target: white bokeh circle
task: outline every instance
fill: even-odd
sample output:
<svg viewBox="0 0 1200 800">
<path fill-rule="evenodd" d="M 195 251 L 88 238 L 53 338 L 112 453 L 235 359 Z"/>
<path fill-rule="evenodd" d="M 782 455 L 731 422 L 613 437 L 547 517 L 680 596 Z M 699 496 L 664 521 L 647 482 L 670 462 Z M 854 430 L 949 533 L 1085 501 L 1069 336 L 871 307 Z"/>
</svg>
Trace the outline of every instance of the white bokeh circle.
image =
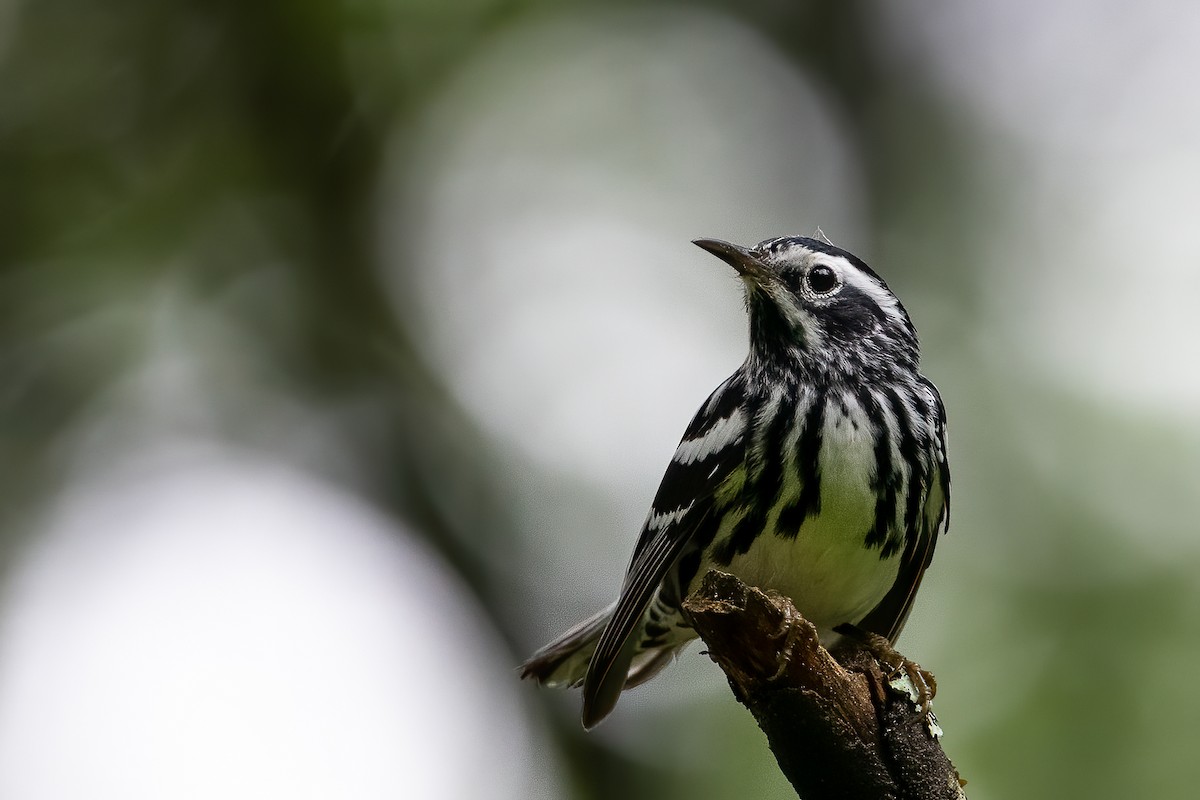
<svg viewBox="0 0 1200 800">
<path fill-rule="evenodd" d="M 339 490 L 291 469 L 221 448 L 174 447 L 112 466 L 108 474 L 84 474 L 66 490 L 12 576 L 0 625 L 0 797 L 174 798 L 514 798 L 558 796 L 554 769 L 517 699 L 508 657 L 448 571 L 407 532 Z"/>
</svg>

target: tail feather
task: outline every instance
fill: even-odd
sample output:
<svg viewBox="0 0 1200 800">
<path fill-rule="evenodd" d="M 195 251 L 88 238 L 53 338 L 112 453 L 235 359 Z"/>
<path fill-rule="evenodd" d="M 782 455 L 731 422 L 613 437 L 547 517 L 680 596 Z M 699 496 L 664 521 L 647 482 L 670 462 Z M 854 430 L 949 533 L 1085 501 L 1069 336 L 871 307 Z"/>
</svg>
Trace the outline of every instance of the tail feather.
<svg viewBox="0 0 1200 800">
<path fill-rule="evenodd" d="M 582 685 L 587 669 L 600 637 L 615 608 L 614 604 L 575 626 L 553 641 L 536 651 L 521 667 L 521 678 L 534 679 L 540 684 L 555 687 L 576 687 Z"/>
<path fill-rule="evenodd" d="M 686 641 L 681 644 L 646 650 L 635 657 L 628 672 L 624 688 L 628 689 L 642 684 L 658 674 L 688 642 Z"/>
<path fill-rule="evenodd" d="M 613 659 L 608 672 L 590 694 L 588 685 L 584 685 L 582 720 L 585 728 L 591 730 L 611 712 L 623 691 L 642 684 L 656 675 L 690 642 L 694 635 L 665 639 L 646 640 L 639 632 L 626 640 L 618 656 Z"/>
<path fill-rule="evenodd" d="M 532 679 L 540 684 L 552 687 L 578 687 L 582 685 L 600 638 L 614 611 L 614 604 L 572 628 L 534 653 L 520 668 L 522 679 Z M 644 640 L 641 635 L 633 636 L 628 643 L 629 657 L 615 672 L 621 677 L 614 681 L 612 703 L 621 690 L 642 684 L 661 671 L 694 635 L 664 640 L 660 638 L 652 642 Z M 605 715 L 601 714 L 587 720 L 593 725 Z"/>
</svg>

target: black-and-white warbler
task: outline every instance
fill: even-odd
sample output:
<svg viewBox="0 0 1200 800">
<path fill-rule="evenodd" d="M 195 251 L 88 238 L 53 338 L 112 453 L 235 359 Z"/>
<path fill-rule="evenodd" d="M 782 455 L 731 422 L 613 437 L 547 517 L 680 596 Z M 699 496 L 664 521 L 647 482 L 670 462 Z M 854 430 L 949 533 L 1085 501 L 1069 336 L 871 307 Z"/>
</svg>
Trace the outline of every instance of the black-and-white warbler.
<svg viewBox="0 0 1200 800">
<path fill-rule="evenodd" d="M 904 625 L 938 537 L 948 524 L 949 474 L 946 457 L 944 408 L 935 386 L 919 373 L 919 342 L 907 312 L 882 279 L 859 258 L 828 243 L 803 236 L 766 240 L 752 249 L 705 238 L 694 243 L 732 265 L 744 281 L 750 328 L 750 351 L 745 363 L 708 398 L 688 427 L 665 474 L 639 538 L 617 602 L 538 651 L 523 666 L 523 675 L 549 685 L 583 685 L 583 724 L 590 729 L 613 709 L 622 690 L 653 677 L 695 635 L 679 609 L 682 601 L 711 567 L 727 570 L 750 584 L 786 594 L 829 643 L 835 627 L 849 622 L 894 642 Z"/>
</svg>

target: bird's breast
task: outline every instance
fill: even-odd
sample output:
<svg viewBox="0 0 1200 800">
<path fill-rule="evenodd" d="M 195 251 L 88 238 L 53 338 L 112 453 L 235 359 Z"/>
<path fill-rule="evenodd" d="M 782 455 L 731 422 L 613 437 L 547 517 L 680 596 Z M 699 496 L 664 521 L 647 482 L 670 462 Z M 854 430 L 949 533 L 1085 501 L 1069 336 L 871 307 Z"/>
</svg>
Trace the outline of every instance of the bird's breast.
<svg viewBox="0 0 1200 800">
<path fill-rule="evenodd" d="M 900 560 L 895 552 L 884 558 L 882 547 L 867 545 L 868 533 L 874 529 L 878 495 L 877 467 L 878 457 L 876 432 L 853 402 L 828 403 L 819 418 L 801 405 L 797 412 L 798 422 L 783 440 L 778 453 L 783 465 L 778 485 L 770 487 L 767 494 L 756 493 L 752 480 L 741 475 L 742 489 L 737 499 L 729 503 L 697 579 L 711 567 L 728 570 L 751 585 L 775 590 L 791 598 L 799 611 L 825 634 L 835 626 L 848 622 L 858 622 L 882 600 L 896 579 Z M 805 435 L 804 424 L 819 425 L 820 436 Z M 748 521 L 760 529 L 756 536 L 747 536 L 744 526 Z M 739 535 L 742 539 L 738 547 L 728 546 Z M 802 451 L 805 445 L 815 450 L 816 456 Z"/>
</svg>

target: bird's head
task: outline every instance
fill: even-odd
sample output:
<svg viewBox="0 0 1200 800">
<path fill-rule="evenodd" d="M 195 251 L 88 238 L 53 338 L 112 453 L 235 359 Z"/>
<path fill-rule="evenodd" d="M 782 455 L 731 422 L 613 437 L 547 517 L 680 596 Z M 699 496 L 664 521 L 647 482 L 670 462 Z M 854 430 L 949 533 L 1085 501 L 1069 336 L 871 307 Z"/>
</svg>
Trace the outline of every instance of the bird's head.
<svg viewBox="0 0 1200 800">
<path fill-rule="evenodd" d="M 885 283 L 869 266 L 852 254 L 825 242 L 805 237 L 784 237 L 766 240 L 751 249 L 714 239 L 697 239 L 694 243 L 731 265 L 740 275 L 746 287 L 746 302 L 750 319 L 751 362 L 771 369 L 821 371 L 839 375 L 872 375 L 897 369 L 917 370 L 919 352 L 915 330 L 904 308 Z"/>
<path fill-rule="evenodd" d="M 697 239 L 695 243 L 733 267 L 746 285 L 746 307 L 750 315 L 750 360 L 761 366 L 786 369 L 799 368 L 848 375 L 917 368 L 919 357 L 917 334 L 904 307 L 880 277 L 860 258 L 828 243 L 802 236 L 786 236 L 745 247 L 714 239 Z"/>
</svg>

